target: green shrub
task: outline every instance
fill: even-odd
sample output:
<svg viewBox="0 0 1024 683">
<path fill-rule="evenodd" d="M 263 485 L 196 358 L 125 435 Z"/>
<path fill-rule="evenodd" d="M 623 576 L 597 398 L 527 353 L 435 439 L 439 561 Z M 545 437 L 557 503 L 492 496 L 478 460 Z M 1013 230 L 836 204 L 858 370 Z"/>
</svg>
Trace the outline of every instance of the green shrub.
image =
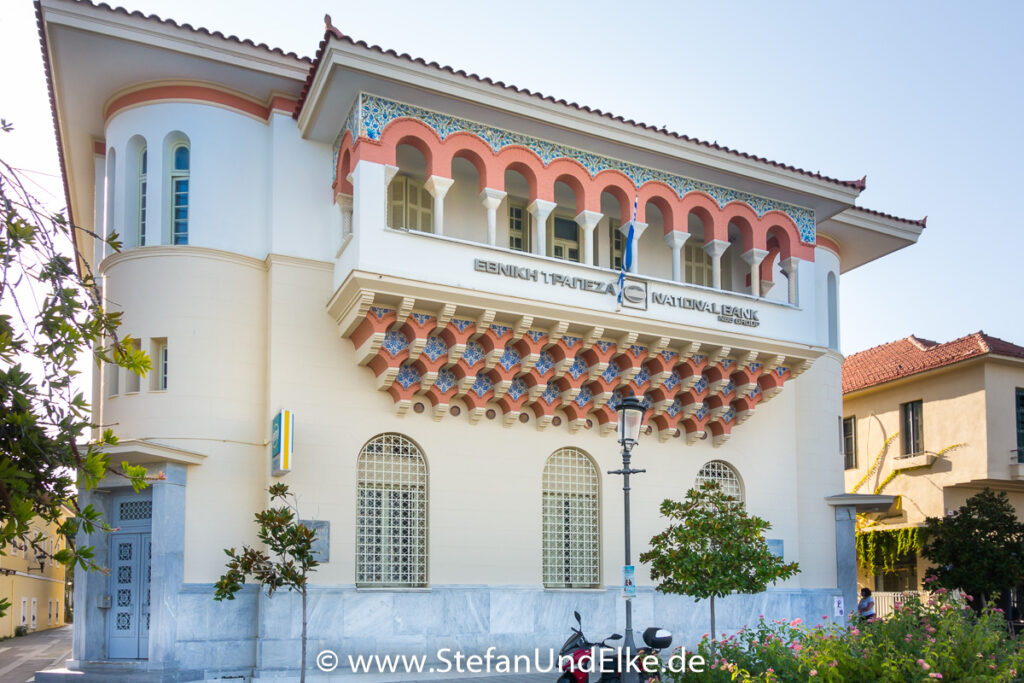
<svg viewBox="0 0 1024 683">
<path fill-rule="evenodd" d="M 27 625 L 17 625 L 14 632 L 15 637 L 25 636 L 28 631 Z"/>
<path fill-rule="evenodd" d="M 767 622 L 762 618 L 757 625 L 713 643 L 706 635 L 697 649 L 709 664 L 707 673 L 663 673 L 660 680 L 670 683 L 697 681 L 708 683 L 740 681 L 781 682 L 817 680 L 830 682 L 851 681 L 922 682 L 943 681 L 1024 681 L 1024 652 L 1019 641 L 1009 635 L 1004 617 L 998 609 L 986 609 L 977 615 L 964 601 L 952 598 L 941 588 L 924 601 L 912 595 L 888 618 L 854 622 L 850 626 L 834 623 L 805 628 L 799 620 Z"/>
</svg>

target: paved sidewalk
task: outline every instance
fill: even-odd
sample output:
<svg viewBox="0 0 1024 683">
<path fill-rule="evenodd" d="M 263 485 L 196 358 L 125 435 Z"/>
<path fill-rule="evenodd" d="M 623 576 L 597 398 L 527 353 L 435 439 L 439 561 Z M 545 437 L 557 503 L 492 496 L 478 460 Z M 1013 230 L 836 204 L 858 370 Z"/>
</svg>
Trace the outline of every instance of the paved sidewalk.
<svg viewBox="0 0 1024 683">
<path fill-rule="evenodd" d="M 25 683 L 32 680 L 36 671 L 62 665 L 71 653 L 72 626 L 68 625 L 57 628 L 39 631 L 20 637 L 0 641 L 0 683 Z"/>
</svg>

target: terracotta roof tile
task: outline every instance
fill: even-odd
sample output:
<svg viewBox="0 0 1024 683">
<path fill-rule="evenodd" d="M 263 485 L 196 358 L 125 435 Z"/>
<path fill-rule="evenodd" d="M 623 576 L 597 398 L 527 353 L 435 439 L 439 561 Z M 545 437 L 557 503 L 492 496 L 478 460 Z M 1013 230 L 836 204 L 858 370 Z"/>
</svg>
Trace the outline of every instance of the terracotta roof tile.
<svg viewBox="0 0 1024 683">
<path fill-rule="evenodd" d="M 328 14 L 325 18 L 326 31 L 315 56 L 306 82 L 300 95 L 294 116 L 297 118 L 305 102 L 329 40 L 331 37 L 355 46 L 490 85 L 592 114 L 641 129 L 658 133 L 693 144 L 699 145 L 778 168 L 860 191 L 866 188 L 866 176 L 857 180 L 840 180 L 762 157 L 738 151 L 714 142 L 709 142 L 640 122 L 576 103 L 548 96 L 486 77 L 415 57 L 349 37 L 334 26 Z"/>
<path fill-rule="evenodd" d="M 858 206 L 853 206 L 852 209 L 867 214 L 890 219 L 926 228 L 927 216 L 919 220 L 903 218 L 879 211 Z"/>
<path fill-rule="evenodd" d="M 912 335 L 902 339 L 878 346 L 850 355 L 843 363 L 842 390 L 845 394 L 988 354 L 1024 358 L 1024 348 L 980 331 L 946 343 L 939 343 Z"/>
</svg>

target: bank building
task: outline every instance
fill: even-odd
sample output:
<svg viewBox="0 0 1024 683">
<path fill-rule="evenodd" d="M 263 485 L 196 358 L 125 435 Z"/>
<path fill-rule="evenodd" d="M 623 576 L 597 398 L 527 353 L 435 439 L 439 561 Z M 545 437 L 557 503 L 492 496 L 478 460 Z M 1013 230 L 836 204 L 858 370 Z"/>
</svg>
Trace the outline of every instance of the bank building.
<svg viewBox="0 0 1024 683">
<path fill-rule="evenodd" d="M 39 25 L 71 217 L 86 229 L 121 235 L 125 248 L 113 254 L 80 237 L 85 264 L 99 274 L 105 300 L 155 362 L 144 379 L 108 366 L 95 374 L 96 422 L 114 426 L 120 439 L 112 460 L 144 464 L 167 478 L 136 494 L 114 477 L 81 497 L 102 510 L 117 531 L 85 538 L 112 571 L 76 576 L 72 670 L 153 680 L 297 675 L 299 603 L 292 595 L 261 596 L 249 586 L 232 602 L 214 602 L 213 584 L 225 570 L 224 549 L 256 542 L 253 514 L 267 506 L 267 485 L 285 481 L 297 495 L 302 518 L 318 528 L 320 561 L 310 594 L 310 652 L 430 654 L 445 646 L 467 653 L 558 648 L 577 609 L 594 635 L 622 629 L 622 504 L 615 408 L 627 395 L 641 397 L 649 411 L 634 458 L 632 538 L 636 554 L 665 526 L 658 505 L 711 478 L 772 524 L 769 545 L 802 571 L 762 594 L 721 600 L 718 625 L 732 631 L 764 614 L 817 621 L 855 603 L 854 510 L 873 503 L 843 492 L 839 274 L 916 242 L 925 224 L 854 206 L 865 182 L 837 180 L 356 41 L 329 22 L 312 60 L 217 32 L 87 2 L 41 0 Z M 691 646 L 707 631 L 707 604 L 659 594 L 640 564 L 634 622 L 641 629 L 657 623 Z M 638 202 L 622 302 L 615 293 L 635 198 Z"/>
</svg>

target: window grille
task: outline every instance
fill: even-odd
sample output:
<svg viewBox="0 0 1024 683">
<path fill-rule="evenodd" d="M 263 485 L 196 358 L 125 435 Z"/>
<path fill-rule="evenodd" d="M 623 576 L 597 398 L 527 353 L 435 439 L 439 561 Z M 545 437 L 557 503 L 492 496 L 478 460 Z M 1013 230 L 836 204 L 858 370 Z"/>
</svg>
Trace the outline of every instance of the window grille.
<svg viewBox="0 0 1024 683">
<path fill-rule="evenodd" d="M 385 433 L 373 438 L 362 448 L 358 463 L 358 513 L 356 573 L 357 586 L 423 587 L 427 585 L 427 488 L 428 478 L 426 462 L 418 446 L 401 434 Z"/>
<path fill-rule="evenodd" d="M 742 504 L 745 499 L 742 484 L 736 471 L 724 461 L 714 460 L 705 464 L 700 470 L 696 478 L 696 483 L 698 487 L 706 481 L 713 481 L 718 483 L 722 491 Z"/>
<path fill-rule="evenodd" d="M 559 449 L 549 457 L 544 469 L 542 486 L 543 550 L 543 585 L 550 588 L 592 588 L 600 586 L 600 475 L 592 460 L 581 450 L 572 447 Z"/>
<path fill-rule="evenodd" d="M 121 521 L 144 520 L 152 519 L 152 501 L 131 501 L 121 502 L 119 506 L 119 518 Z"/>
<path fill-rule="evenodd" d="M 508 205 L 509 235 L 509 248 L 518 251 L 526 252 L 530 251 L 530 245 L 529 241 L 530 233 L 530 216 L 524 204 L 514 203 L 510 201 Z"/>
<path fill-rule="evenodd" d="M 138 184 L 138 214 L 137 219 L 138 229 L 137 242 L 139 246 L 145 246 L 145 240 L 146 223 L 147 211 L 147 149 L 143 147 L 140 158 Z"/>
</svg>

